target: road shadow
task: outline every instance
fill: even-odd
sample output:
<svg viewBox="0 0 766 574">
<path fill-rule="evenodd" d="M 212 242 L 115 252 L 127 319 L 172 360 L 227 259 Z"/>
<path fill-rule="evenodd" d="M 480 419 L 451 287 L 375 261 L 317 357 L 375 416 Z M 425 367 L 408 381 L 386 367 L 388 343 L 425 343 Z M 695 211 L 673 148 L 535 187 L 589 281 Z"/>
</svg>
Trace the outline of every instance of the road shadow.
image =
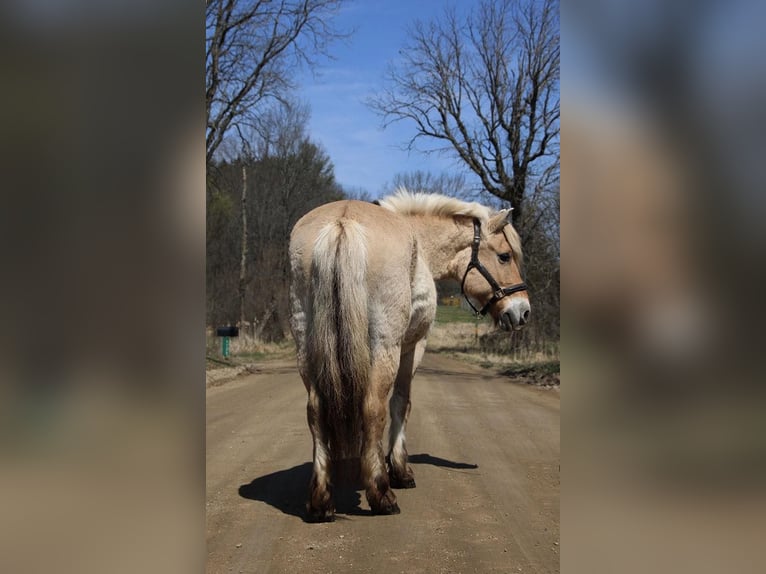
<svg viewBox="0 0 766 574">
<path fill-rule="evenodd" d="M 285 514 L 298 517 L 305 521 L 306 515 L 305 508 L 312 471 L 312 463 L 308 462 L 288 469 L 282 470 L 253 479 L 250 483 L 241 485 L 237 491 L 242 498 L 263 502 L 275 508 Z M 354 488 L 359 485 L 344 483 L 334 489 L 333 494 L 336 507 L 336 519 L 342 519 L 344 515 L 371 515 L 371 511 L 360 507 L 362 498 L 360 493 Z"/>
<path fill-rule="evenodd" d="M 305 521 L 306 516 L 305 508 L 312 471 L 312 462 L 307 462 L 288 469 L 278 471 L 253 479 L 250 483 L 241 485 L 238 490 L 239 496 L 246 499 L 263 502 L 275 508 L 285 514 L 298 517 Z M 336 519 L 343 519 L 343 515 L 358 516 L 372 516 L 371 510 L 361 507 L 363 487 L 351 470 L 345 469 L 344 475 L 348 478 L 338 480 L 339 485 L 334 488 L 333 495 L 336 506 Z M 413 464 L 424 464 L 453 469 L 475 469 L 479 466 L 475 464 L 448 460 L 425 453 L 409 455 L 409 462 Z"/>
<path fill-rule="evenodd" d="M 409 455 L 408 462 L 412 464 L 429 464 L 435 466 L 453 469 L 474 469 L 479 468 L 477 464 L 461 462 L 457 462 L 430 455 L 426 452 L 421 454 L 417 454 Z"/>
</svg>

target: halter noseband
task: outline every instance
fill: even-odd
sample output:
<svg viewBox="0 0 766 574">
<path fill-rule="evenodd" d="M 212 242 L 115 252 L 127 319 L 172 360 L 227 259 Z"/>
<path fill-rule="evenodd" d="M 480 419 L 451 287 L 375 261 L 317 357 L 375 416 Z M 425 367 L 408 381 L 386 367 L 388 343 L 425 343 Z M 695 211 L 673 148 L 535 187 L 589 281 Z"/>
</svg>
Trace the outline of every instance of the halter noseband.
<svg viewBox="0 0 766 574">
<path fill-rule="evenodd" d="M 481 238 L 481 232 L 480 221 L 475 217 L 473 221 L 474 235 L 472 245 L 471 259 L 463 276 L 461 284 L 461 292 L 465 299 L 476 314 L 484 316 L 493 304 L 507 296 L 520 291 L 527 290 L 527 286 L 523 282 L 513 286 L 502 288 L 478 259 L 478 254 Z M 476 269 L 487 281 L 493 290 L 493 294 L 490 300 L 479 310 L 473 305 L 464 290 L 464 285 L 468 274 L 472 269 Z"/>
</svg>

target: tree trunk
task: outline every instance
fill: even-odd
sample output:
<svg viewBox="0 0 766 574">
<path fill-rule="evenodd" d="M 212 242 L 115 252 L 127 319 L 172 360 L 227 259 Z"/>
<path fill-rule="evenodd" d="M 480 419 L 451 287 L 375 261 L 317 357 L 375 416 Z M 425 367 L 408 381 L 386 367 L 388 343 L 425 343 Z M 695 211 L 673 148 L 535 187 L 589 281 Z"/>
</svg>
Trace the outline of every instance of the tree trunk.
<svg viewBox="0 0 766 574">
<path fill-rule="evenodd" d="M 245 322 L 245 306 L 246 284 L 246 267 L 248 252 L 247 204 L 247 182 L 246 167 L 243 163 L 242 168 L 241 216 L 242 229 L 241 238 L 241 252 L 238 293 L 239 293 L 239 323 L 241 328 L 244 328 Z"/>
<path fill-rule="evenodd" d="M 269 307 L 264 314 L 262 318 L 258 323 L 256 328 L 254 331 L 254 340 L 260 340 L 264 330 L 276 309 L 277 305 L 276 301 L 272 299 L 272 301 Z"/>
</svg>

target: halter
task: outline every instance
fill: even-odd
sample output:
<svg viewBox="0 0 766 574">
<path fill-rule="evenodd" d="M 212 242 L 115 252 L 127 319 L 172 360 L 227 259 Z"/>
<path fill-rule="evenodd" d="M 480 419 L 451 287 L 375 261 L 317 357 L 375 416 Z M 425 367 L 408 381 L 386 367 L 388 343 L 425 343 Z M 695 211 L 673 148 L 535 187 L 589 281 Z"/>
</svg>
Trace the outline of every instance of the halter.
<svg viewBox="0 0 766 574">
<path fill-rule="evenodd" d="M 491 274 L 482 264 L 478 258 L 478 254 L 481 238 L 481 232 L 480 221 L 475 217 L 473 221 L 474 235 L 472 245 L 471 259 L 463 276 L 461 284 L 461 292 L 465 299 L 476 314 L 484 316 L 493 304 L 507 296 L 520 291 L 527 290 L 527 286 L 523 282 L 513 286 L 501 288 Z M 473 305 L 464 290 L 464 285 L 468 274 L 472 269 L 476 269 L 487 281 L 493 290 L 493 294 L 490 300 L 479 310 Z"/>
</svg>

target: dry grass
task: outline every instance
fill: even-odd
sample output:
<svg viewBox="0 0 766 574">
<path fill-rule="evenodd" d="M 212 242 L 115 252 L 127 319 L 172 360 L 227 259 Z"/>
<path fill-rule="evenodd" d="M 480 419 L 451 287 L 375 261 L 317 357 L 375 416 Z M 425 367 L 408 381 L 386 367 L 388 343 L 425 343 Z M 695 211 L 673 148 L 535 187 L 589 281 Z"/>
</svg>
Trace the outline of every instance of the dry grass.
<svg viewBox="0 0 766 574">
<path fill-rule="evenodd" d="M 551 387 L 559 385 L 559 352 L 558 345 L 549 345 L 542 350 L 512 348 L 509 334 L 498 330 L 487 322 L 464 323 L 460 322 L 448 323 L 440 323 L 436 321 L 428 337 L 428 351 L 445 353 L 461 360 L 496 370 L 509 377 L 538 385 Z"/>
<path fill-rule="evenodd" d="M 225 359 L 222 356 L 221 339 L 208 331 L 206 339 L 206 386 L 209 387 L 221 385 L 227 382 L 249 373 L 257 372 L 260 363 L 267 362 L 288 360 L 292 362 L 295 358 L 295 346 L 291 337 L 280 343 L 268 343 L 256 340 L 248 336 L 230 338 L 229 357 Z"/>
<path fill-rule="evenodd" d="M 430 352 L 444 353 L 464 361 L 497 370 L 510 377 L 528 380 L 537 384 L 557 385 L 559 376 L 559 353 L 558 344 L 549 345 L 542 350 L 538 349 L 512 348 L 510 334 L 497 330 L 488 320 L 474 320 L 470 314 L 461 309 L 449 310 L 439 314 L 429 334 L 427 347 Z M 207 332 L 207 356 L 211 359 L 207 363 L 208 372 L 215 378 L 213 371 L 220 371 L 224 378 L 229 378 L 229 370 L 240 371 L 254 367 L 258 362 L 278 360 L 292 360 L 295 356 L 295 345 L 291 337 L 280 343 L 267 343 L 245 336 L 230 339 L 230 357 L 224 361 L 221 355 L 221 339 Z"/>
<path fill-rule="evenodd" d="M 469 352 L 475 352 L 479 350 L 479 343 L 480 337 L 487 334 L 491 329 L 490 325 L 486 323 L 472 322 L 464 322 L 442 323 L 436 321 L 432 327 L 428 337 L 428 343 L 427 347 L 429 351 L 444 352 L 454 351 Z"/>
<path fill-rule="evenodd" d="M 267 360 L 290 359 L 295 357 L 295 346 L 292 338 L 288 337 L 283 342 L 275 343 L 264 342 L 248 336 L 231 337 L 229 349 L 230 353 L 227 361 L 231 366 L 247 364 L 254 362 Z M 206 353 L 208 357 L 223 361 L 222 353 L 221 338 L 207 332 L 206 341 Z M 208 361 L 208 368 L 221 368 L 221 364 L 214 361 Z"/>
</svg>

